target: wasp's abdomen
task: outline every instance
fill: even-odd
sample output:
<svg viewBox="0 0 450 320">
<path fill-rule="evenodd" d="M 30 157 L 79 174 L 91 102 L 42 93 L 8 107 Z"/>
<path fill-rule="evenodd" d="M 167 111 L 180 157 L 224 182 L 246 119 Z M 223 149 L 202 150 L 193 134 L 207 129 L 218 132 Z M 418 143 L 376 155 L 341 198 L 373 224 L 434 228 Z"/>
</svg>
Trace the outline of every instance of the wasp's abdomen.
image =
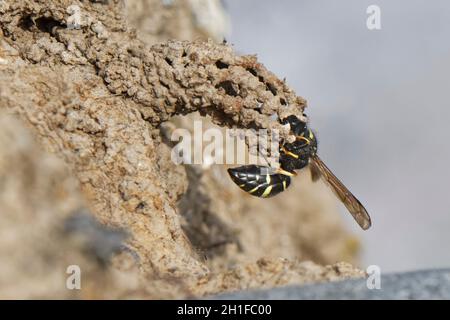
<svg viewBox="0 0 450 320">
<path fill-rule="evenodd" d="M 228 169 L 228 172 L 234 182 L 243 190 L 255 196 L 265 198 L 274 196 L 287 189 L 290 184 L 290 177 L 286 175 L 275 173 L 270 173 L 267 167 L 254 165 L 249 165 Z"/>
</svg>

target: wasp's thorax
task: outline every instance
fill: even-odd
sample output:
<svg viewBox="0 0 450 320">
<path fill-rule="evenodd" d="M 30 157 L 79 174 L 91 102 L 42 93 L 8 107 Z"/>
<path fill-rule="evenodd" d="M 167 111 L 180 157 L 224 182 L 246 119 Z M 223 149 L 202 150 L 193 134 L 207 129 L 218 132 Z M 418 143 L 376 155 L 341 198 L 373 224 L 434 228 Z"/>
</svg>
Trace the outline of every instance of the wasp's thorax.
<svg viewBox="0 0 450 320">
<path fill-rule="evenodd" d="M 280 167 L 285 170 L 290 172 L 301 169 L 308 165 L 310 157 L 316 154 L 317 150 L 317 140 L 312 130 L 308 127 L 307 123 L 292 115 L 283 120 L 284 125 L 289 123 L 291 132 L 296 136 L 296 140 L 290 143 L 284 143 L 280 148 Z"/>
</svg>

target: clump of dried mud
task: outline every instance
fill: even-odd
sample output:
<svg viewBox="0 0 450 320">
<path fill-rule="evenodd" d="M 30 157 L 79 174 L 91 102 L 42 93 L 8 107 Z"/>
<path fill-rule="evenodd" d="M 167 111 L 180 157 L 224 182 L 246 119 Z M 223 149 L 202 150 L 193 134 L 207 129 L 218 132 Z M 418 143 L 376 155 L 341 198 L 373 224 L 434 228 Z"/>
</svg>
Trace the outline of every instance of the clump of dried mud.
<svg viewBox="0 0 450 320">
<path fill-rule="evenodd" d="M 224 166 L 203 167 L 175 165 L 170 159 L 170 145 L 165 137 L 167 120 L 174 126 L 190 129 L 193 119 L 204 119 L 204 127 L 229 126 L 285 129 L 275 119 L 290 114 L 300 114 L 307 103 L 252 56 L 238 56 L 229 45 L 193 39 L 218 38 L 226 26 L 206 24 L 201 15 L 225 14 L 217 1 L 207 12 L 203 10 L 202 1 L 174 1 L 169 3 L 155 0 L 113 1 L 60 1 L 3 1 L 0 5 L 0 26 L 2 30 L 0 53 L 0 229 L 0 296 L 7 298 L 161 298 L 194 297 L 234 290 L 333 280 L 364 275 L 362 271 L 337 261 L 354 261 L 358 247 L 358 241 L 344 230 L 331 195 L 324 186 L 311 184 L 308 173 L 301 173 L 288 191 L 273 199 L 261 200 L 244 194 L 228 179 Z M 68 265 L 79 265 L 83 273 L 81 290 L 66 289 L 67 269 Z M 77 5 L 82 18 L 79 28 L 70 28 L 71 5 Z M 174 115 L 185 115 L 172 121 Z"/>
</svg>

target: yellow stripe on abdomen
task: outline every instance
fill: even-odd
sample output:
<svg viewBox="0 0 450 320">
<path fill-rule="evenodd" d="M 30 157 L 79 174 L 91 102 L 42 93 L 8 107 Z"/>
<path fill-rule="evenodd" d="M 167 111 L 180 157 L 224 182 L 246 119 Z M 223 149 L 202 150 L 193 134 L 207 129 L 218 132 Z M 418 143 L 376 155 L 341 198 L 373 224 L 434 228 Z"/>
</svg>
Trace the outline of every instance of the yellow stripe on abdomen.
<svg viewBox="0 0 450 320">
<path fill-rule="evenodd" d="M 273 186 L 271 185 L 267 187 L 264 192 L 261 196 L 262 198 L 263 196 L 263 198 L 268 196 L 272 190 Z"/>
</svg>

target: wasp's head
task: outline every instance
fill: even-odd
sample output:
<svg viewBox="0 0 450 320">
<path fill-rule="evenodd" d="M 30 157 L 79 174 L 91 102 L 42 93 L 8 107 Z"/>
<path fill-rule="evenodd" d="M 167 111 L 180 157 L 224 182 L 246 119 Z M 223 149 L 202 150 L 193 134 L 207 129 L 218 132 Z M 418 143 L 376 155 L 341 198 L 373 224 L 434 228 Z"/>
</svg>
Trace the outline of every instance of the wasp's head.
<svg viewBox="0 0 450 320">
<path fill-rule="evenodd" d="M 317 152 L 317 145 L 318 147 L 317 139 L 315 134 L 311 129 L 307 128 L 307 131 L 304 135 L 308 141 L 308 145 L 310 149 L 312 155 L 315 155 Z"/>
<path fill-rule="evenodd" d="M 308 154 L 315 155 L 317 151 L 317 139 L 315 134 L 309 127 L 307 121 L 303 121 L 294 115 L 291 115 L 283 119 L 282 124 L 289 124 L 291 132 L 296 136 L 296 142 L 292 143 L 296 146 L 294 148 L 298 150 Z M 303 116 L 307 119 L 306 115 Z"/>
<path fill-rule="evenodd" d="M 290 115 L 282 120 L 282 124 L 285 125 L 289 124 L 290 128 L 290 130 L 295 136 L 299 136 L 303 133 L 304 133 L 307 128 L 307 118 L 305 114 L 304 117 L 304 121 L 300 119 L 296 116 L 294 115 Z"/>
</svg>

